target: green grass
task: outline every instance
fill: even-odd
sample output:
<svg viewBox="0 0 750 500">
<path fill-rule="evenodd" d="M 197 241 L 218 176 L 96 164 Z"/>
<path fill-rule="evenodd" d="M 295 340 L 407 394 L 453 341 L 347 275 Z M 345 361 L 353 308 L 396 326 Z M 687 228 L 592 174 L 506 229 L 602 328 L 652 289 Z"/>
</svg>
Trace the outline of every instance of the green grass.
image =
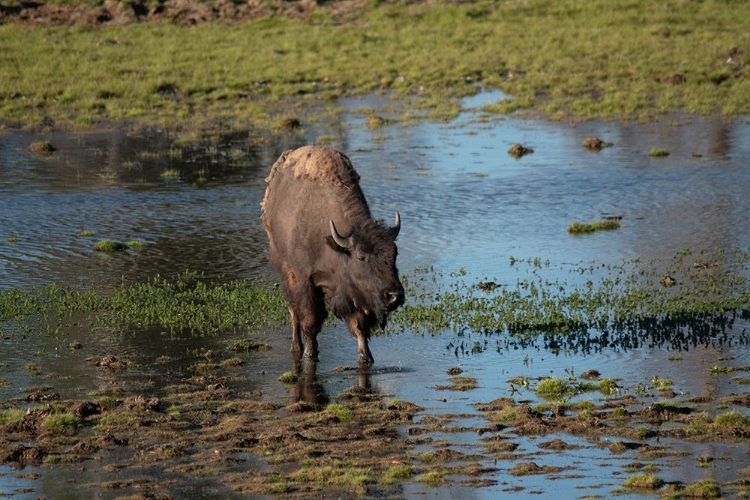
<svg viewBox="0 0 750 500">
<path fill-rule="evenodd" d="M 76 428 L 80 423 L 80 419 L 71 413 L 63 412 L 57 412 L 46 416 L 43 422 L 43 427 L 50 430 L 68 430 Z"/>
<path fill-rule="evenodd" d="M 721 498 L 722 496 L 720 488 L 717 482 L 711 479 L 704 479 L 706 480 L 701 480 L 686 486 L 680 493 L 682 498 L 693 498 L 708 499 Z"/>
<path fill-rule="evenodd" d="M 353 414 L 351 410 L 345 406 L 341 404 L 330 404 L 326 407 L 326 411 L 333 413 L 336 415 L 340 423 L 345 425 L 353 421 Z"/>
<path fill-rule="evenodd" d="M 561 398 L 567 393 L 570 392 L 570 387 L 567 380 L 552 377 L 540 380 L 536 387 L 536 393 L 540 396 L 546 399 Z"/>
<path fill-rule="evenodd" d="M 638 474 L 640 475 L 633 476 L 625 480 L 624 485 L 626 488 L 638 490 L 655 490 L 661 488 L 664 484 L 664 480 L 652 474 Z"/>
<path fill-rule="evenodd" d="M 25 410 L 5 410 L 0 412 L 0 425 L 14 425 L 21 421 L 26 412 Z"/>
<path fill-rule="evenodd" d="M 721 414 L 716 417 L 714 422 L 716 426 L 727 427 L 750 427 L 750 417 L 738 411 L 734 410 L 727 413 Z"/>
<path fill-rule="evenodd" d="M 65 287 L 53 284 L 40 289 L 25 290 L 11 289 L 0 290 L 0 321 L 7 321 L 22 329 L 40 317 L 61 317 L 76 313 L 89 314 L 95 327 L 102 327 L 115 332 L 142 331 L 157 328 L 164 334 L 192 333 L 196 335 L 211 335 L 220 332 L 246 332 L 285 322 L 288 314 L 282 292 L 278 286 L 260 280 L 248 281 L 241 280 L 225 283 L 214 283 L 195 273 L 187 272 L 169 279 L 158 276 L 143 283 L 126 284 L 110 289 Z"/>
<path fill-rule="evenodd" d="M 410 479 L 414 473 L 414 471 L 411 466 L 405 465 L 397 465 L 399 464 L 391 466 L 388 470 L 385 471 L 383 478 L 383 482 L 386 484 L 393 484 Z"/>
<path fill-rule="evenodd" d="M 746 3 L 712 0 L 699 2 L 635 0 L 496 2 L 482 0 L 462 3 L 413 3 L 369 2 L 343 20 L 335 16 L 336 2 L 320 5 L 308 22 L 271 14 L 237 24 L 219 22 L 189 27 L 163 22 L 98 27 L 0 24 L 0 107 L 5 124 L 30 125 L 45 116 L 85 128 L 105 119 L 125 119 L 165 125 L 221 120 L 225 126 L 240 127 L 255 125 L 271 128 L 289 114 L 288 99 L 325 101 L 343 95 L 386 91 L 417 106 L 410 116 L 447 118 L 458 113 L 457 98 L 477 92 L 479 86 L 500 89 L 514 97 L 485 107 L 484 111 L 502 113 L 533 109 L 553 119 L 628 118 L 642 119 L 682 109 L 689 113 L 750 114 L 749 44 L 750 40 L 750 8 Z M 726 65 L 728 51 L 733 47 L 745 48 L 744 67 Z M 669 76 L 684 75 L 677 85 Z"/>
</svg>

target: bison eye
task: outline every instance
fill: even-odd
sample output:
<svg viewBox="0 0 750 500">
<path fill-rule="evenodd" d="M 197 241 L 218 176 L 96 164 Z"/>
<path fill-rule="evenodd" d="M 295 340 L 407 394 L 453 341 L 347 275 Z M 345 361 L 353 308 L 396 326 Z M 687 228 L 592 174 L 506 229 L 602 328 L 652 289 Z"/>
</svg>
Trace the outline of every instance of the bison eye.
<svg viewBox="0 0 750 500">
<path fill-rule="evenodd" d="M 357 258 L 360 262 L 366 262 L 367 260 L 367 258 L 363 255 L 358 255 Z"/>
</svg>

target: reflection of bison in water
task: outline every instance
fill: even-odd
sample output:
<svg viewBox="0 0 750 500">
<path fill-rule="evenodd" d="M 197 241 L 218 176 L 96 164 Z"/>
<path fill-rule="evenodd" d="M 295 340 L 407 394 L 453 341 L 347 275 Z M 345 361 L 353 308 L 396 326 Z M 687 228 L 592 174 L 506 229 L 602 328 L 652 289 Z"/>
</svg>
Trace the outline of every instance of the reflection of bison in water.
<svg viewBox="0 0 750 500">
<path fill-rule="evenodd" d="M 395 243 L 400 227 L 400 216 L 396 213 L 395 225 L 390 228 L 372 218 L 367 203 L 358 183 L 359 177 L 346 156 L 330 148 L 309 146 L 283 153 L 273 166 L 267 179 L 268 185 L 262 205 L 263 211 L 262 220 L 270 241 L 270 260 L 283 284 L 292 322 L 292 351 L 313 359 L 317 357 L 317 336 L 327 315 L 326 301 L 336 316 L 344 320 L 351 333 L 358 338 L 358 362 L 372 363 L 373 359 L 367 343 L 371 329 L 385 326 L 388 313 L 404 303 L 404 294 L 396 266 L 397 249 Z"/>
</svg>

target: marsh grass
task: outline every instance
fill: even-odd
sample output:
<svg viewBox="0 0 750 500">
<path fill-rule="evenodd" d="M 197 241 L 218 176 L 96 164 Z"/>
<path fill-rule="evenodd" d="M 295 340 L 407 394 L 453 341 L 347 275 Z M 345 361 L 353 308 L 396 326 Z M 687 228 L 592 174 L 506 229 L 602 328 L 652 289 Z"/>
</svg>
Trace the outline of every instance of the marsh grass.
<svg viewBox="0 0 750 500">
<path fill-rule="evenodd" d="M 711 479 L 704 479 L 706 480 L 701 480 L 686 486 L 680 493 L 681 497 L 688 498 L 713 499 L 722 497 L 721 489 L 716 481 Z"/>
<path fill-rule="evenodd" d="M 336 403 L 327 405 L 325 409 L 328 412 L 335 414 L 340 424 L 344 425 L 348 424 L 352 422 L 354 417 L 352 411 L 344 405 Z"/>
<path fill-rule="evenodd" d="M 734 427 L 745 428 L 750 427 L 750 417 L 749 417 L 743 413 L 736 410 L 729 411 L 731 412 L 718 415 L 715 419 L 714 424 L 721 427 Z"/>
<path fill-rule="evenodd" d="M 45 417 L 42 426 L 45 428 L 55 432 L 73 432 L 80 424 L 80 419 L 71 413 L 63 412 L 56 412 Z"/>
<path fill-rule="evenodd" d="M 481 0 L 467 3 L 420 3 L 382 2 L 361 4 L 342 19 L 336 13 L 337 3 L 318 5 L 308 21 L 270 14 L 236 24 L 220 22 L 188 27 L 162 22 L 100 27 L 0 25 L 0 81 L 11 82 L 12 91 L 0 92 L 0 112 L 7 123 L 35 123 L 45 116 L 77 126 L 91 126 L 104 119 L 140 120 L 163 126 L 221 119 L 225 126 L 241 128 L 253 123 L 267 128 L 287 115 L 278 104 L 289 98 L 323 101 L 343 95 L 387 92 L 414 105 L 418 116 L 440 119 L 455 116 L 460 109 L 457 98 L 473 94 L 480 88 L 498 88 L 514 97 L 483 107 L 484 111 L 503 113 L 534 109 L 552 118 L 646 118 L 677 110 L 695 113 L 747 114 L 750 110 L 749 50 L 738 65 L 726 64 L 731 47 L 747 47 L 750 20 L 744 3 L 709 0 L 703 2 L 598 0 L 584 4 L 574 0 L 500 3 Z M 684 75 L 678 85 L 670 75 Z"/>
<path fill-rule="evenodd" d="M 638 474 L 640 475 L 633 476 L 625 480 L 624 485 L 626 488 L 638 490 L 655 490 L 661 488 L 664 484 L 664 480 L 659 477 L 652 474 Z"/>
<path fill-rule="evenodd" d="M 445 276 L 429 268 L 415 269 L 414 274 L 403 278 L 408 298 L 407 303 L 393 315 L 391 323 L 394 327 L 420 332 L 475 332 L 485 335 L 500 334 L 506 339 L 503 346 L 519 348 L 542 346 L 555 352 L 565 350 L 576 352 L 605 348 L 633 349 L 644 343 L 683 349 L 709 340 L 718 346 L 731 340 L 729 332 L 736 318 L 746 318 L 750 309 L 749 252 L 734 249 L 726 251 L 717 251 L 711 260 L 717 264 L 713 269 L 698 269 L 693 266 L 693 260 L 700 257 L 689 249 L 664 262 L 634 261 L 616 265 L 598 265 L 568 269 L 573 281 L 550 279 L 541 260 L 510 261 L 518 274 L 517 280 L 489 291 L 481 289 L 473 282 L 467 283 L 465 270 Z M 660 285 L 659 278 L 666 271 L 680 277 L 680 284 L 667 288 Z M 738 333 L 739 341 L 747 341 L 743 333 Z"/>
<path fill-rule="evenodd" d="M 155 277 L 143 283 L 126 284 L 110 289 L 65 287 L 53 284 L 41 289 L 29 290 L 8 289 L 0 291 L 0 321 L 7 321 L 22 325 L 33 323 L 39 317 L 64 317 L 80 313 L 89 314 L 95 328 L 104 328 L 111 332 L 147 331 L 155 327 L 167 334 L 191 333 L 197 335 L 211 335 L 221 332 L 246 332 L 272 325 L 282 324 L 287 318 L 285 302 L 279 287 L 261 280 L 249 281 L 242 280 L 225 283 L 214 283 L 193 272 L 187 272 L 171 278 Z"/>
</svg>

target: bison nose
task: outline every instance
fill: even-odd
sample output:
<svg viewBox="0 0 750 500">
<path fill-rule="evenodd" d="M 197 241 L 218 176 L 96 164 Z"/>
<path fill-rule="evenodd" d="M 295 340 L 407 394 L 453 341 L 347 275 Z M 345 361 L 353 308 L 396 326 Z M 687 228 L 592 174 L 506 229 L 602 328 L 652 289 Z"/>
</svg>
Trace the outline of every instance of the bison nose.
<svg viewBox="0 0 750 500">
<path fill-rule="evenodd" d="M 404 300 L 404 292 L 402 288 L 397 289 L 399 290 L 395 290 L 386 292 L 386 302 L 389 308 L 390 309 L 394 309 L 398 307 L 403 304 Z"/>
</svg>

